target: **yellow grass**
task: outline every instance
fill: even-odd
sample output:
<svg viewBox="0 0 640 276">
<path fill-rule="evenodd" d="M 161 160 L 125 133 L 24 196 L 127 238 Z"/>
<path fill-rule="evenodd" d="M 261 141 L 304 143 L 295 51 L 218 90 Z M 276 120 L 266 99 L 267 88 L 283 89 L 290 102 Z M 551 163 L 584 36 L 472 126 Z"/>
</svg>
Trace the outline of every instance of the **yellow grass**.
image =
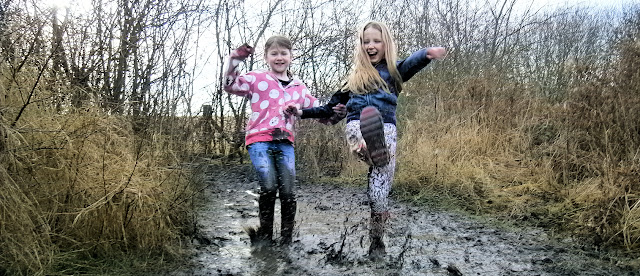
<svg viewBox="0 0 640 276">
<path fill-rule="evenodd" d="M 163 137 L 135 136 L 126 118 L 106 115 L 96 110 L 89 109 L 55 112 L 43 107 L 29 106 L 14 127 L 10 127 L 6 119 L 15 116 L 19 101 L 12 100 L 5 101 L 5 116 L 0 123 L 0 182 L 0 209 L 0 266 L 12 274 L 45 275 L 61 270 L 87 269 L 78 263 L 82 259 L 111 257 L 138 252 L 152 252 L 158 256 L 179 254 L 180 240 L 192 224 L 192 202 L 195 188 L 186 175 L 187 171 L 175 168 L 179 161 Z"/>
<path fill-rule="evenodd" d="M 592 83 L 577 83 L 565 103 L 522 97 L 533 92 L 524 93 L 506 83 L 501 86 L 509 89 L 500 89 L 496 87 L 503 80 L 470 79 L 450 91 L 437 91 L 426 102 L 419 99 L 405 100 L 410 103 L 402 115 L 406 120 L 401 125 L 397 179 L 398 186 L 409 188 L 421 196 L 444 195 L 457 199 L 467 209 L 479 213 L 492 213 L 519 221 L 534 219 L 547 226 L 575 234 L 597 243 L 638 252 L 640 236 L 639 193 L 640 162 L 638 158 L 639 137 L 637 126 L 640 107 L 635 93 L 627 88 L 628 82 L 619 87 L 604 86 L 610 79 L 597 79 Z M 483 95 L 482 101 L 469 100 L 470 95 L 464 90 Z M 420 83 L 410 89 L 423 90 L 433 89 Z"/>
<path fill-rule="evenodd" d="M 475 214 L 487 214 L 518 222 L 525 222 L 546 227 L 562 235 L 570 235 L 597 246 L 626 249 L 630 254 L 640 255 L 640 135 L 637 124 L 640 120 L 640 101 L 637 96 L 640 80 L 638 73 L 614 75 L 593 73 L 592 77 L 578 80 L 561 92 L 561 99 L 538 96 L 535 85 L 510 83 L 496 73 L 459 80 L 450 86 L 427 78 L 414 79 L 405 87 L 398 106 L 398 158 L 394 188 L 402 198 L 422 202 L 443 204 L 452 203 Z M 310 125 L 305 131 L 316 134 L 299 141 L 300 159 L 317 164 L 325 164 L 337 159 L 326 154 L 339 151 L 346 152 L 345 145 L 334 141 L 343 141 L 344 135 L 322 126 Z M 341 158 L 340 181 L 356 178 L 366 179 L 366 167 L 345 153 Z M 575 65 L 580 74 L 593 68 Z M 333 167 L 314 165 L 319 173 Z M 627 59 L 621 66 L 638 66 Z M 626 69 L 622 72 L 640 72 Z M 303 164 L 301 171 L 308 170 Z"/>
</svg>

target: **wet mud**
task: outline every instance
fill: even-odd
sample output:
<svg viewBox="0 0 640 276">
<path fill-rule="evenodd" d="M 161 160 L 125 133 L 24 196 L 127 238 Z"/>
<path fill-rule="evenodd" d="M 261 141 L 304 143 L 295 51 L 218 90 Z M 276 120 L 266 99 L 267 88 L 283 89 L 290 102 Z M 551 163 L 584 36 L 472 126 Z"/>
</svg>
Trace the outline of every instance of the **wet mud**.
<svg viewBox="0 0 640 276">
<path fill-rule="evenodd" d="M 391 215 L 384 240 L 387 247 L 387 255 L 383 261 L 370 261 L 367 255 L 369 244 L 368 234 L 369 212 L 365 187 L 344 187 L 336 185 L 297 183 L 298 207 L 293 242 L 290 246 L 261 249 L 252 248 L 243 227 L 258 225 L 257 182 L 250 166 L 245 164 L 228 166 L 212 165 L 205 172 L 209 186 L 204 192 L 205 201 L 199 209 L 198 234 L 191 240 L 193 251 L 192 266 L 170 273 L 175 275 L 414 275 L 640 275 L 640 273 L 619 267 L 600 253 L 579 248 L 570 242 L 553 241 L 542 229 L 499 229 L 462 215 L 433 210 L 400 202 L 391 198 Z M 276 203 L 275 238 L 279 237 L 279 199 Z"/>
</svg>

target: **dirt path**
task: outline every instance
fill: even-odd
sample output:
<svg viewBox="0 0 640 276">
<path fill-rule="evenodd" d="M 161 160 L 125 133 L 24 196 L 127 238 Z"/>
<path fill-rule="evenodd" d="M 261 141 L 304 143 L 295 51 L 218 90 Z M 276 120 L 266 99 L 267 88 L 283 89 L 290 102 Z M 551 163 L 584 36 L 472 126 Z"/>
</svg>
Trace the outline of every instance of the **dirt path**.
<svg viewBox="0 0 640 276">
<path fill-rule="evenodd" d="M 176 272 L 171 275 L 408 275 L 640 275 L 637 271 L 625 271 L 598 257 L 595 252 L 584 252 L 570 246 L 551 243 L 543 231 L 535 229 L 521 229 L 517 231 L 508 231 L 487 226 L 466 217 L 407 205 L 392 200 L 390 228 L 385 239 L 387 246 L 387 260 L 382 263 L 371 263 L 366 256 L 368 241 L 367 229 L 369 210 L 364 187 L 347 188 L 328 185 L 299 184 L 297 222 L 293 245 L 286 250 L 251 251 L 248 237 L 243 231 L 243 226 L 254 226 L 258 224 L 256 194 L 257 183 L 249 165 L 225 167 L 211 165 L 206 172 L 210 187 L 204 192 L 208 202 L 201 208 L 199 223 L 201 228 L 199 238 L 194 239 L 194 267 L 184 271 Z M 279 202 L 276 206 L 276 224 L 279 223 Z"/>
</svg>

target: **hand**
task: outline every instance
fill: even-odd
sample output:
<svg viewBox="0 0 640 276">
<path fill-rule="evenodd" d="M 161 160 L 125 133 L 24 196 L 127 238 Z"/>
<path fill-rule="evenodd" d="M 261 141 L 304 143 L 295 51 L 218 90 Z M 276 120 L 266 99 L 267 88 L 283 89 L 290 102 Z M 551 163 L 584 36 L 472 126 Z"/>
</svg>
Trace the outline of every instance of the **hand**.
<svg viewBox="0 0 640 276">
<path fill-rule="evenodd" d="M 289 116 L 301 116 L 302 114 L 302 110 L 300 110 L 298 105 L 294 104 L 289 104 L 285 107 L 284 112 L 285 114 Z"/>
<path fill-rule="evenodd" d="M 332 108 L 336 116 L 340 117 L 338 118 L 343 118 L 346 116 L 347 110 L 346 106 L 343 104 L 338 104 Z"/>
<path fill-rule="evenodd" d="M 442 60 L 443 59 L 446 57 L 447 53 L 446 49 L 443 47 L 430 47 L 432 48 L 428 48 L 427 51 L 426 57 L 430 59 Z"/>
<path fill-rule="evenodd" d="M 245 43 L 237 49 L 236 50 L 237 53 L 239 57 L 244 58 L 248 57 L 249 55 L 253 54 L 255 49 L 247 44 L 248 43 Z"/>
</svg>

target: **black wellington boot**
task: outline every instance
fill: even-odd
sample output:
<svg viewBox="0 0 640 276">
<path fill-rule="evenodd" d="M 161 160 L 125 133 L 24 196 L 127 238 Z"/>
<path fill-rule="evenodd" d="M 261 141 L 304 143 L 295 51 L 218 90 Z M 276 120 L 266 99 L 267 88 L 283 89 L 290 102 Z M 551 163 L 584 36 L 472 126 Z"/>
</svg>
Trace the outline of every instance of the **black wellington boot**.
<svg viewBox="0 0 640 276">
<path fill-rule="evenodd" d="M 259 216 L 260 226 L 257 232 L 257 239 L 255 239 L 255 244 L 252 238 L 252 245 L 259 246 L 271 246 L 273 242 L 273 233 L 274 211 L 276 196 L 276 192 L 270 193 L 269 192 L 260 194 L 258 201 L 259 203 Z"/>
<path fill-rule="evenodd" d="M 297 204 L 295 199 L 281 199 L 281 239 L 280 243 L 284 246 L 291 244 L 293 232 L 295 224 L 295 219 Z"/>
</svg>

